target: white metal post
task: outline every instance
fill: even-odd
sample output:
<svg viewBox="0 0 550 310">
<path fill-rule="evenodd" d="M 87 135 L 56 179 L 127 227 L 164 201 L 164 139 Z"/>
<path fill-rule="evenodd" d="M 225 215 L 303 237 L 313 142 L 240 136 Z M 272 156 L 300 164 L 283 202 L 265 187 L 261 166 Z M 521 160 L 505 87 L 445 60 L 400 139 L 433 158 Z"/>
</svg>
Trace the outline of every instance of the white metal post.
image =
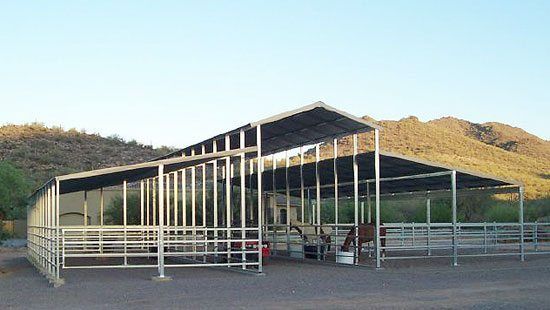
<svg viewBox="0 0 550 310">
<path fill-rule="evenodd" d="M 359 195 L 358 172 L 358 163 L 357 159 L 358 151 L 358 138 L 357 134 L 353 134 L 353 164 L 354 200 L 354 211 L 355 245 L 354 249 L 355 265 L 359 264 L 359 249 L 360 245 L 359 240 Z"/>
<path fill-rule="evenodd" d="M 153 217 L 152 215 L 153 226 L 157 225 L 158 224 L 157 219 L 157 197 L 156 197 L 158 189 L 157 187 L 156 180 L 158 177 L 157 178 L 153 178 L 152 183 L 152 191 L 153 189 L 152 198 L 152 205 Z"/>
<path fill-rule="evenodd" d="M 162 215 L 165 216 L 166 220 L 165 225 L 166 223 L 168 235 L 168 240 L 170 240 L 170 236 L 171 234 L 170 230 L 171 220 L 170 212 L 171 208 L 170 199 L 170 186 L 171 188 L 170 181 L 170 173 L 165 174 L 165 191 L 166 193 L 165 214 Z"/>
<path fill-rule="evenodd" d="M 175 171 L 173 175 L 174 180 L 173 181 L 173 194 L 174 214 L 173 224 L 176 228 L 179 224 L 179 204 L 178 199 L 179 201 L 179 197 L 178 191 L 179 193 L 178 175 L 178 171 Z"/>
<path fill-rule="evenodd" d="M 192 230 L 193 248 L 193 252 L 197 252 L 197 246 L 196 239 L 197 241 L 196 220 L 196 167 L 192 165 L 191 170 L 191 222 Z M 195 152 L 194 147 L 191 151 L 191 154 L 192 158 L 195 154 Z M 196 258 L 196 256 L 192 257 Z"/>
<path fill-rule="evenodd" d="M 147 241 L 149 241 L 150 233 L 150 181 L 148 178 L 146 181 L 146 214 L 147 236 Z"/>
<path fill-rule="evenodd" d="M 381 243 L 380 238 L 380 159 L 379 136 L 379 129 L 374 129 L 375 140 L 374 138 L 375 146 L 375 159 L 374 157 L 375 163 L 375 212 L 376 220 L 375 218 L 376 234 L 376 267 L 381 269 L 381 251 L 380 247 Z"/>
<path fill-rule="evenodd" d="M 458 266 L 457 258 L 458 260 L 458 251 L 457 228 L 457 207 L 456 184 L 456 172 L 454 169 L 451 173 L 451 180 L 452 202 L 452 231 L 453 237 L 452 235 L 453 257 L 453 266 Z"/>
<path fill-rule="evenodd" d="M 319 143 L 315 145 L 316 162 L 315 160 L 316 182 L 316 226 L 317 252 L 317 259 L 319 260 L 321 259 L 320 252 L 320 248 L 318 238 L 320 234 L 321 222 L 321 216 L 320 212 L 321 208 L 321 199 L 320 176 L 319 164 L 320 158 L 320 145 Z"/>
<path fill-rule="evenodd" d="M 124 264 L 126 267 L 127 263 L 127 182 L 125 179 L 123 182 L 123 217 L 124 237 Z"/>
<path fill-rule="evenodd" d="M 304 182 L 303 175 L 304 155 L 303 148 L 301 145 L 300 150 L 300 188 L 301 208 L 301 221 L 304 225 L 305 222 L 304 217 L 305 198 L 304 197 Z"/>
<path fill-rule="evenodd" d="M 287 251 L 287 255 L 291 256 L 290 249 L 290 214 L 291 210 L 290 203 L 290 197 L 289 174 L 289 169 L 290 163 L 289 158 L 288 151 L 285 151 L 285 176 L 286 208 L 286 218 L 284 219 L 286 224 L 286 237 Z"/>
<path fill-rule="evenodd" d="M 207 167 L 206 163 L 202 165 L 202 176 L 201 180 L 202 184 L 202 225 L 204 229 L 203 234 L 206 241 L 207 236 L 207 232 L 206 227 L 207 227 L 206 216 L 206 199 L 207 201 L 206 192 L 206 167 Z M 201 145 L 201 151 L 203 155 L 206 154 L 205 145 Z M 204 243 L 204 251 L 206 252 L 207 248 L 206 247 L 206 243 Z M 203 255 L 203 259 L 205 263 L 206 261 L 206 255 Z"/>
<path fill-rule="evenodd" d="M 143 226 L 144 224 L 144 182 L 142 181 L 140 181 L 140 225 Z"/>
<path fill-rule="evenodd" d="M 158 198 L 159 215 L 158 238 L 158 264 L 159 278 L 165 278 L 164 267 L 164 206 L 164 165 L 160 164 L 158 168 L 158 193 L 159 197 Z"/>
<path fill-rule="evenodd" d="M 60 259 L 60 222 L 59 218 L 60 218 L 59 214 L 60 206 L 59 207 L 60 199 L 59 200 L 60 192 L 59 181 L 56 177 L 56 204 L 55 209 L 56 207 L 55 214 L 56 218 L 55 222 L 56 230 L 56 275 L 55 277 L 58 282 L 60 281 L 60 266 L 61 268 Z"/>
<path fill-rule="evenodd" d="M 523 262 L 525 259 L 525 255 L 524 234 L 524 189 L 523 187 L 519 187 L 519 213 L 520 235 L 520 260 Z"/>
<path fill-rule="evenodd" d="M 337 163 L 338 157 L 338 139 L 335 138 L 333 141 L 333 145 L 334 157 L 333 161 L 334 177 L 334 201 L 335 223 L 335 243 L 338 244 L 339 228 L 338 226 L 339 222 L 339 207 L 338 178 L 338 174 Z"/>
<path fill-rule="evenodd" d="M 262 197 L 263 193 L 262 188 L 262 152 L 261 147 L 262 143 L 261 132 L 261 127 L 259 124 L 257 127 L 257 139 L 256 143 L 257 147 L 257 161 L 258 169 L 257 167 L 258 175 L 257 185 L 258 187 L 257 191 L 258 195 L 258 243 L 259 241 L 258 248 L 258 261 L 259 263 L 258 268 L 258 272 L 261 273 L 263 272 L 263 261 L 262 252 L 263 244 L 262 225 L 262 221 L 263 215 L 261 211 L 262 209 Z"/>
<path fill-rule="evenodd" d="M 214 237 L 215 241 L 214 245 L 215 257 L 215 262 L 218 263 L 218 244 L 217 239 L 218 241 L 218 229 L 217 231 L 218 223 L 218 192 L 217 181 L 218 175 L 217 177 L 218 170 L 217 159 L 213 161 L 213 172 L 212 176 L 213 180 L 213 213 L 214 211 L 213 217 Z M 217 142 L 215 139 L 213 142 L 213 153 L 217 153 Z"/>
<path fill-rule="evenodd" d="M 276 178 L 277 160 L 274 153 L 273 153 L 272 158 L 272 208 L 271 213 L 272 211 L 273 219 L 273 224 L 278 224 L 280 221 L 277 220 L 277 198 L 276 200 L 277 195 L 276 190 L 277 190 L 276 185 Z M 277 226 L 273 226 L 274 231 L 277 231 Z M 274 246 L 274 249 L 276 253 L 276 246 Z"/>
<path fill-rule="evenodd" d="M 187 188 L 186 181 L 187 177 L 186 169 L 182 169 L 182 177 L 181 181 L 182 185 L 182 224 L 185 228 L 187 225 Z M 187 230 L 185 230 L 184 232 L 185 236 L 187 234 Z"/>
<path fill-rule="evenodd" d="M 51 228 L 50 224 L 50 220 L 51 196 L 51 186 L 48 186 L 47 191 L 47 198 L 46 219 L 46 231 L 45 236 L 46 234 L 47 253 L 46 254 L 47 260 L 51 262 L 51 243 L 50 228 Z M 50 275 L 52 270 L 50 265 L 49 262 L 48 263 L 46 269 L 48 273 L 48 277 Z"/>
<path fill-rule="evenodd" d="M 145 200 L 144 193 L 144 180 L 140 181 L 140 226 L 140 238 L 142 242 L 141 248 L 142 247 L 143 249 L 144 245 L 143 227 L 144 225 L 144 198 Z"/>
<path fill-rule="evenodd" d="M 427 198 L 426 203 L 426 213 L 427 233 L 427 253 L 429 257 L 431 254 L 431 199 L 429 198 Z"/>
<path fill-rule="evenodd" d="M 240 176 L 240 200 L 241 208 L 240 212 L 241 222 L 241 238 L 244 240 L 246 239 L 245 229 L 246 225 L 246 203 L 245 180 L 245 154 L 244 152 L 240 154 L 240 166 L 239 170 Z M 245 270 L 246 268 L 246 253 L 245 255 L 246 246 L 243 240 L 241 243 L 241 249 L 242 253 L 241 257 L 242 263 L 242 269 Z M 241 129 L 239 134 L 240 146 L 241 150 L 245 148 L 245 133 L 243 129 Z"/>
<path fill-rule="evenodd" d="M 231 261 L 231 237 L 232 237 L 230 228 L 232 227 L 231 221 L 232 217 L 231 210 L 231 189 L 232 191 L 231 182 L 231 161 L 230 157 L 226 157 L 225 167 L 226 185 L 225 192 L 226 198 L 225 196 L 226 208 L 226 226 L 227 230 L 226 234 L 227 246 L 227 262 L 230 263 Z M 225 134 L 225 150 L 228 151 L 231 149 L 230 142 L 230 136 Z"/>
</svg>

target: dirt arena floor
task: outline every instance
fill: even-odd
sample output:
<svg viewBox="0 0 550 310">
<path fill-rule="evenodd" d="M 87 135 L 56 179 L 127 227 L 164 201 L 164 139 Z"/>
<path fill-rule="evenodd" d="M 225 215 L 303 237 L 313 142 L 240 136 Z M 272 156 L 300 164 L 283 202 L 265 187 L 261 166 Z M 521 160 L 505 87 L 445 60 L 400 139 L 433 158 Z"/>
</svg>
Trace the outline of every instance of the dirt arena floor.
<svg viewBox="0 0 550 310">
<path fill-rule="evenodd" d="M 153 269 L 112 270 L 64 270 L 62 275 L 67 283 L 59 288 L 54 288 L 25 260 L 25 250 L 0 249 L 0 309 L 202 309 L 250 308 L 261 309 L 275 309 L 286 308 L 299 309 L 434 308 L 475 308 L 479 309 L 524 308 L 535 309 L 550 308 L 550 256 L 529 256 L 527 261 L 522 263 L 516 258 L 480 259 L 461 259 L 459 267 L 451 267 L 449 260 L 393 263 L 390 267 L 380 270 L 297 262 L 285 259 L 271 259 L 265 267 L 265 276 L 257 276 L 213 268 L 190 268 L 167 269 L 167 274 L 173 277 L 173 281 L 160 283 L 149 280 L 157 271 Z"/>
</svg>

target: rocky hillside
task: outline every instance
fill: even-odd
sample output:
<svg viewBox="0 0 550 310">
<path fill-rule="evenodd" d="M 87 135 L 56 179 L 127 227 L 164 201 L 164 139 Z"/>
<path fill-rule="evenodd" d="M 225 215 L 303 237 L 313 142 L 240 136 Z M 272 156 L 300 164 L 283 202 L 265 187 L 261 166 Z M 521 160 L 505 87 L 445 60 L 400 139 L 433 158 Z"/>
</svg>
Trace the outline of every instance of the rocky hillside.
<svg viewBox="0 0 550 310">
<path fill-rule="evenodd" d="M 23 170 L 34 187 L 44 182 L 53 176 L 86 170 L 102 168 L 144 161 L 169 152 L 168 148 L 155 149 L 150 146 L 140 144 L 134 141 L 127 142 L 117 136 L 103 137 L 96 134 L 90 134 L 72 129 L 66 130 L 59 128 L 48 128 L 41 124 L 30 124 L 26 125 L 7 125 L 0 127 L 0 160 L 7 160 Z"/>
<path fill-rule="evenodd" d="M 408 117 L 397 121 L 381 121 L 377 122 L 382 126 L 380 145 L 383 150 L 417 157 L 458 167 L 487 173 L 509 179 L 523 181 L 526 185 L 526 197 L 531 198 L 550 197 L 550 142 L 539 138 L 526 132 L 521 129 L 498 123 L 477 124 L 449 117 L 421 123 L 416 117 Z M 371 133 L 368 137 L 362 135 L 359 140 L 359 150 L 372 149 L 373 142 Z M 339 154 L 351 154 L 351 139 L 344 139 L 339 146 Z M 332 145 L 327 144 L 322 148 L 323 156 L 332 157 Z M 363 118 L 373 120 L 366 116 Z"/>
<path fill-rule="evenodd" d="M 462 168 L 470 169 L 524 182 L 528 198 L 550 197 L 550 142 L 539 138 L 526 132 L 521 129 L 498 123 L 477 124 L 450 117 L 424 122 L 419 121 L 416 117 L 409 117 L 396 121 L 383 121 L 377 122 L 384 128 L 381 134 L 381 146 L 383 150 L 414 156 Z M 104 137 L 75 130 L 64 130 L 60 128 L 47 128 L 40 124 L 10 125 L 0 127 L 0 160 L 8 160 L 24 170 L 34 186 L 45 181 L 52 176 L 80 171 L 145 161 L 171 151 L 167 148 L 156 149 L 133 141 L 127 142 L 116 136 Z M 341 155 L 351 153 L 351 139 L 343 139 L 339 148 Z M 372 138 L 360 137 L 360 150 L 372 149 Z M 332 146 L 328 144 L 322 147 L 323 158 L 332 157 Z"/>
<path fill-rule="evenodd" d="M 451 117 L 446 117 L 427 122 L 433 124 L 443 129 L 449 129 L 456 132 L 484 143 L 498 147 L 508 151 L 532 157 L 550 160 L 550 142 L 542 139 L 523 130 L 523 129 L 496 122 L 491 122 L 479 124 Z"/>
</svg>

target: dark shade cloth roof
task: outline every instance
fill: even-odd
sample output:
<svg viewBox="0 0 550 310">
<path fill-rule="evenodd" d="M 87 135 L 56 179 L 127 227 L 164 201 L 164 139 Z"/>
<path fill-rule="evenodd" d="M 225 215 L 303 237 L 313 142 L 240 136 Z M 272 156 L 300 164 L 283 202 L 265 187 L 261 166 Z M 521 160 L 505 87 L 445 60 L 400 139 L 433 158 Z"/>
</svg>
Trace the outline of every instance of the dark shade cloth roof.
<svg viewBox="0 0 550 310">
<path fill-rule="evenodd" d="M 183 153 L 190 155 L 193 149 L 196 155 L 202 153 L 201 145 L 205 145 L 205 153 L 213 152 L 213 142 L 216 141 L 217 150 L 225 150 L 225 135 L 230 135 L 230 149 L 238 148 L 240 143 L 239 134 L 241 130 L 245 130 L 245 146 L 256 145 L 256 127 L 261 125 L 262 143 L 262 155 L 264 156 L 305 145 L 309 145 L 328 140 L 333 137 L 345 136 L 357 132 L 363 132 L 381 128 L 366 120 L 336 109 L 320 101 L 312 104 L 251 123 L 163 156 L 159 159 L 179 156 Z"/>
<path fill-rule="evenodd" d="M 49 181 L 47 184 L 58 179 L 60 186 L 60 194 L 97 189 L 115 185 L 121 185 L 123 181 L 132 182 L 152 177 L 158 176 L 158 165 L 164 164 L 164 174 L 185 168 L 198 165 L 229 156 L 234 156 L 243 152 L 248 153 L 257 152 L 257 147 L 250 147 L 243 150 L 239 149 L 208 154 L 173 158 L 123 166 L 95 170 L 59 176 Z"/>
<path fill-rule="evenodd" d="M 387 152 L 381 152 L 380 156 L 381 186 L 381 194 L 392 194 L 396 193 L 447 190 L 451 188 L 451 178 L 449 174 L 420 178 L 385 181 L 384 178 L 391 178 L 435 173 L 448 172 L 453 170 L 457 171 L 457 189 L 463 189 L 484 188 L 515 185 L 513 186 L 522 186 L 519 182 L 501 179 L 496 177 L 468 171 L 407 156 L 399 155 Z M 344 156 L 337 159 L 337 167 L 339 183 L 339 197 L 353 197 L 353 156 Z M 319 161 L 320 181 L 320 186 L 329 185 L 321 189 L 322 197 L 334 197 L 334 158 Z M 374 179 L 374 152 L 357 154 L 358 166 L 358 181 Z M 315 162 L 303 164 L 304 187 L 312 187 L 310 194 L 314 199 L 316 182 L 315 169 Z M 289 188 L 300 191 L 300 165 L 289 167 Z M 275 183 L 278 191 L 285 191 L 285 168 L 277 167 L 275 175 Z M 273 189 L 273 171 L 270 169 L 263 172 L 263 186 L 265 192 Z M 363 196 L 367 194 L 367 184 L 359 184 L 359 195 Z M 374 194 L 374 183 L 370 183 L 370 193 Z M 255 187 L 255 177 L 251 185 Z M 296 190 L 291 194 L 296 196 Z"/>
</svg>

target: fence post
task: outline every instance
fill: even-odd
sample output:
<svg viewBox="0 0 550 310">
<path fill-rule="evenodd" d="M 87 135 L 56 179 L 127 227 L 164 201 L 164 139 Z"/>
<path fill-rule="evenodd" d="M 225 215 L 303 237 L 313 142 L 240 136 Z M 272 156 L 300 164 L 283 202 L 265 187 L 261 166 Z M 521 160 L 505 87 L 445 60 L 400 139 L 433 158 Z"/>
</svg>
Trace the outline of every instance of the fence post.
<svg viewBox="0 0 550 310">
<path fill-rule="evenodd" d="M 431 243 L 431 201 L 429 197 L 426 202 L 426 213 L 427 233 L 427 255 L 430 256 L 431 256 L 431 247 L 430 249 Z"/>
<path fill-rule="evenodd" d="M 487 226 L 486 222 L 483 223 L 484 227 L 484 241 L 483 239 L 484 252 L 486 255 L 487 251 Z"/>
<path fill-rule="evenodd" d="M 538 223 L 536 220 L 533 227 L 533 238 L 534 248 L 535 252 L 538 251 Z"/>
<path fill-rule="evenodd" d="M 519 214 L 520 234 L 520 257 L 521 261 L 525 261 L 524 240 L 524 192 L 524 188 L 520 186 L 519 191 Z"/>
</svg>

